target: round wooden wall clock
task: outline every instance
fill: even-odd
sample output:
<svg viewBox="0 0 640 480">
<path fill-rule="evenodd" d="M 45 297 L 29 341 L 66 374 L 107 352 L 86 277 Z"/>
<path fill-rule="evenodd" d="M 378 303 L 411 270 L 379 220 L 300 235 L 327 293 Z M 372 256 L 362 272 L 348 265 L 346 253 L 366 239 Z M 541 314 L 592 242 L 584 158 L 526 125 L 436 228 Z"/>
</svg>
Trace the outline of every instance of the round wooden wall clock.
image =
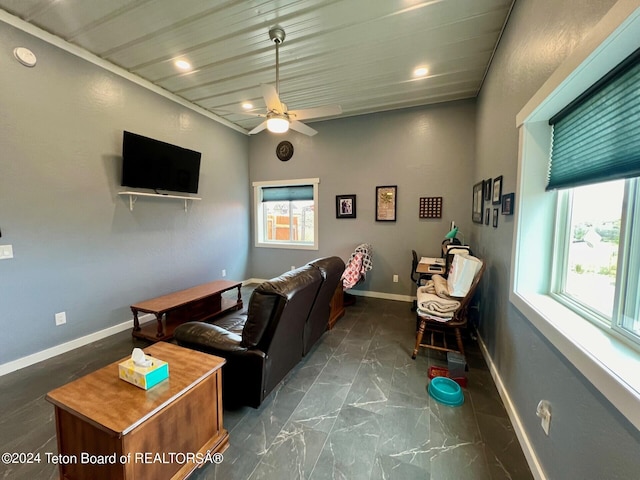
<svg viewBox="0 0 640 480">
<path fill-rule="evenodd" d="M 277 145 L 276 152 L 277 157 L 282 161 L 288 161 L 293 156 L 294 150 L 292 143 L 288 141 L 282 141 Z"/>
</svg>

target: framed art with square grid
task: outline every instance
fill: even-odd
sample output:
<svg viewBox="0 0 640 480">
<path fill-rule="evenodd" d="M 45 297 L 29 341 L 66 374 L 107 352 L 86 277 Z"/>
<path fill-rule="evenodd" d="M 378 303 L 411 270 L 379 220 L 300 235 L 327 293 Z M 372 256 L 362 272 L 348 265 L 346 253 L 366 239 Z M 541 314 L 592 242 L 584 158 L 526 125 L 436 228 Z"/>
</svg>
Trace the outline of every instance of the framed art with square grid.
<svg viewBox="0 0 640 480">
<path fill-rule="evenodd" d="M 419 210 L 419 218 L 442 218 L 443 197 L 420 197 Z"/>
</svg>

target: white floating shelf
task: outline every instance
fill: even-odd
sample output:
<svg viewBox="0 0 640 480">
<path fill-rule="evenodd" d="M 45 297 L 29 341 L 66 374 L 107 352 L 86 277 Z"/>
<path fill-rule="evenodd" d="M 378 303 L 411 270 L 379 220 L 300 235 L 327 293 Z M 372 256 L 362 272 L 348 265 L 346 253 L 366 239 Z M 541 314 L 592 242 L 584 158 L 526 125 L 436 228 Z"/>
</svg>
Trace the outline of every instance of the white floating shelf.
<svg viewBox="0 0 640 480">
<path fill-rule="evenodd" d="M 132 211 L 135 204 L 138 196 L 151 197 L 166 199 L 175 199 L 184 201 L 184 208 L 186 213 L 188 209 L 188 202 L 202 200 L 198 197 L 187 196 L 168 194 L 162 194 L 141 192 L 129 191 L 124 191 L 122 192 L 118 192 L 118 195 L 122 195 L 129 196 L 129 203 L 130 211 Z"/>
</svg>

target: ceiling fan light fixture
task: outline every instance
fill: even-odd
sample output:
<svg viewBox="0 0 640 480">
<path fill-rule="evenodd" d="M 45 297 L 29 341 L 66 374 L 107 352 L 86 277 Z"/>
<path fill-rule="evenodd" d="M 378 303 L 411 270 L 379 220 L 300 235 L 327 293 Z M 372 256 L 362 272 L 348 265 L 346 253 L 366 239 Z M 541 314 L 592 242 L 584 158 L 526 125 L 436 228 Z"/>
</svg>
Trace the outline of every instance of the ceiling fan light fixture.
<svg viewBox="0 0 640 480">
<path fill-rule="evenodd" d="M 270 132 L 275 133 L 286 133 L 289 129 L 289 120 L 285 116 L 279 115 L 272 115 L 267 120 L 267 128 Z"/>
</svg>

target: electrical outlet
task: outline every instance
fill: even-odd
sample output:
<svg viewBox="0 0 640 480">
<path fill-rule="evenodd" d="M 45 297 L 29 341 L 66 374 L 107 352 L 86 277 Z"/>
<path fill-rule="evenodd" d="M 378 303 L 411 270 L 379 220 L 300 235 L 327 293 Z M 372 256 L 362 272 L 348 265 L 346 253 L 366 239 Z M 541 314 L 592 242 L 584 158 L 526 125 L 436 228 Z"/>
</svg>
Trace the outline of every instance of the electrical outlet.
<svg viewBox="0 0 640 480">
<path fill-rule="evenodd" d="M 292 271 L 295 270 L 296 267 L 292 265 L 291 268 Z"/>
<path fill-rule="evenodd" d="M 399 281 L 399 278 L 397 274 L 394 274 L 393 277 L 393 282 L 396 283 Z"/>
<path fill-rule="evenodd" d="M 55 321 L 57 327 L 66 323 L 66 312 L 55 313 Z"/>
<path fill-rule="evenodd" d="M 549 431 L 551 418 L 551 406 L 549 402 L 545 400 L 541 400 L 538 404 L 536 414 L 541 420 L 541 425 L 544 431 L 547 436 L 549 435 Z"/>
<path fill-rule="evenodd" d="M 226 269 L 222 269 L 221 275 L 222 273 L 222 277 L 226 277 Z"/>
<path fill-rule="evenodd" d="M 0 260 L 5 259 L 9 259 L 13 258 L 13 250 L 12 245 L 0 245 Z"/>
</svg>

